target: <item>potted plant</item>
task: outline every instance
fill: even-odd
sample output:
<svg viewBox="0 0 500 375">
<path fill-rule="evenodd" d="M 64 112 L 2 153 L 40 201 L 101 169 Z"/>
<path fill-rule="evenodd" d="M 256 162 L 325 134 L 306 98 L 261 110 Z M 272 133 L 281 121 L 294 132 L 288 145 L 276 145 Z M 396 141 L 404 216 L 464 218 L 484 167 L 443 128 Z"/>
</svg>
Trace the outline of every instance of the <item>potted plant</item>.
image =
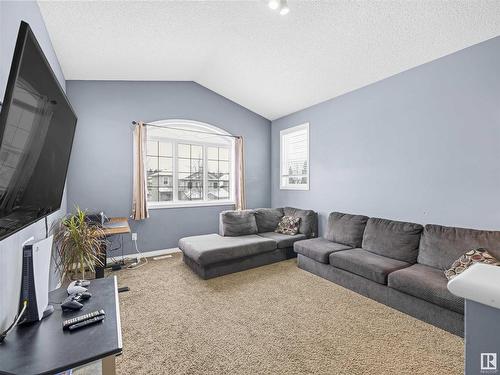
<svg viewBox="0 0 500 375">
<path fill-rule="evenodd" d="M 76 206 L 76 212 L 68 215 L 55 224 L 54 232 L 54 241 L 56 245 L 58 256 L 56 260 L 56 264 L 63 278 L 66 277 L 71 278 L 71 275 L 81 274 L 81 279 L 85 279 L 85 270 L 88 269 L 94 273 L 96 264 L 102 266 L 103 264 L 100 258 L 105 238 L 102 228 L 97 224 L 90 221 L 87 218 L 86 212 Z"/>
</svg>

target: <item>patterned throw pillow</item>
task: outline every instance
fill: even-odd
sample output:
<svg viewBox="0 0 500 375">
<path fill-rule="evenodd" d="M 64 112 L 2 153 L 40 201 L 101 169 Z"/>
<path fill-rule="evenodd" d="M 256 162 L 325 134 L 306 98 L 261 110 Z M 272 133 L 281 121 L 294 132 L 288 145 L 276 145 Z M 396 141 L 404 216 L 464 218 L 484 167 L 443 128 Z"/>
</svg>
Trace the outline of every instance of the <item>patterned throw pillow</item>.
<svg viewBox="0 0 500 375">
<path fill-rule="evenodd" d="M 450 269 L 444 271 L 446 277 L 449 280 L 456 276 L 464 271 L 472 265 L 476 263 L 483 263 L 492 265 L 496 266 L 500 266 L 500 261 L 493 257 L 486 249 L 482 248 L 477 248 L 467 252 L 458 259 L 453 263 Z"/>
<path fill-rule="evenodd" d="M 280 221 L 276 229 L 275 230 L 276 233 L 279 233 L 289 235 L 295 235 L 298 233 L 301 219 L 300 217 L 284 216 L 283 216 Z"/>
</svg>

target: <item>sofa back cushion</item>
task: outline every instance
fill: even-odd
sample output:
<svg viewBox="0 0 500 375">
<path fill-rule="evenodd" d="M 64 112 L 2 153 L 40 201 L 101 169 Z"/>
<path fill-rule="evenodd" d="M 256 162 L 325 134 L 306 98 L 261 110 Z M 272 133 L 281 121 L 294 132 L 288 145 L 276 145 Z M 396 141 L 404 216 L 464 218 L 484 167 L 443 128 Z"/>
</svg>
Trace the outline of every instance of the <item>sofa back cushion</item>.
<svg viewBox="0 0 500 375">
<path fill-rule="evenodd" d="M 258 230 L 255 217 L 253 210 L 246 210 L 236 211 L 230 210 L 232 211 L 224 211 L 220 213 L 220 221 L 219 223 L 220 235 L 225 236 L 232 237 L 246 235 L 256 234 Z"/>
<path fill-rule="evenodd" d="M 425 226 L 420 244 L 418 259 L 418 263 L 437 268 L 443 270 L 449 268 L 453 262 L 466 252 L 475 248 L 485 248 L 495 258 L 500 259 L 500 231 L 488 231 L 444 226 L 429 224 Z"/>
<path fill-rule="evenodd" d="M 255 217 L 258 230 L 259 233 L 269 232 L 273 232 L 276 230 L 279 223 L 282 217 L 284 216 L 282 208 L 259 208 L 254 210 Z"/>
<path fill-rule="evenodd" d="M 416 263 L 418 254 L 419 244 L 423 226 L 415 223 L 395 221 L 377 218 L 370 218 L 367 223 L 363 237 L 362 248 L 369 251 L 380 255 L 410 263 Z"/>
<path fill-rule="evenodd" d="M 299 232 L 307 236 L 308 238 L 317 237 L 318 231 L 318 220 L 317 213 L 311 210 L 305 210 L 289 207 L 284 207 L 283 211 L 286 216 L 300 217 L 300 223 Z"/>
<path fill-rule="evenodd" d="M 329 214 L 327 231 L 325 238 L 330 241 L 350 246 L 356 248 L 358 248 L 362 246 L 363 235 L 367 222 L 369 218 L 367 216 L 346 214 L 338 212 L 333 212 Z"/>
</svg>

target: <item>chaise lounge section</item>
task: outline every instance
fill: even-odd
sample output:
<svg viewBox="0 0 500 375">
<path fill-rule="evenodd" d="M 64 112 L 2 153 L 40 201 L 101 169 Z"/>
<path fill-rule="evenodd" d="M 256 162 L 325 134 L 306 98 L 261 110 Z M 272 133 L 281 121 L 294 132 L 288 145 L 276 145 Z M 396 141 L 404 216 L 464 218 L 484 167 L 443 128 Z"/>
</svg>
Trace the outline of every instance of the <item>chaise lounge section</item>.
<svg viewBox="0 0 500 375">
<path fill-rule="evenodd" d="M 443 271 L 465 252 L 474 248 L 485 247 L 496 257 L 500 257 L 500 232 L 448 227 L 437 225 L 422 225 L 413 223 L 332 212 L 329 217 L 326 238 L 317 238 L 296 242 L 293 247 L 298 254 L 298 267 L 308 271 L 410 315 L 458 335 L 463 336 L 463 328 L 464 300 L 450 293 L 447 288 L 447 280 Z"/>
<path fill-rule="evenodd" d="M 194 272 L 204 279 L 216 277 L 288 259 L 297 256 L 292 247 L 296 241 L 317 237 L 317 214 L 313 211 L 286 207 L 284 208 L 261 208 L 252 210 L 232 211 L 225 211 L 220 214 L 219 227 L 220 233 L 186 237 L 179 240 L 179 247 L 183 253 L 183 260 Z M 294 235 L 287 235 L 274 232 L 283 215 L 300 218 L 299 234 Z"/>
</svg>

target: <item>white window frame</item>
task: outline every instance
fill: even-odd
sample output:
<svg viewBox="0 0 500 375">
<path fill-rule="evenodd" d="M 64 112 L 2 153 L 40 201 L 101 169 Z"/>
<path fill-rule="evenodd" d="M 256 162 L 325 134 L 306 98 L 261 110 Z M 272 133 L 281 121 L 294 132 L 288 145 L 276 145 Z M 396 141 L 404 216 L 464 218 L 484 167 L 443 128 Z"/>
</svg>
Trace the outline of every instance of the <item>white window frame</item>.
<svg viewBox="0 0 500 375">
<path fill-rule="evenodd" d="M 310 186 L 310 143 L 309 122 L 303 124 L 291 127 L 280 131 L 280 177 L 279 175 L 280 183 L 280 190 L 309 190 Z M 300 184 L 292 185 L 284 183 L 284 177 L 288 176 L 288 172 L 286 166 L 286 158 L 284 146 L 284 138 L 287 134 L 305 130 L 306 130 L 307 154 L 307 174 L 305 175 L 307 179 L 307 184 Z"/>
<path fill-rule="evenodd" d="M 235 154 L 234 139 L 228 144 L 182 139 L 178 139 L 170 137 L 152 136 L 148 136 L 147 141 L 159 141 L 172 143 L 172 147 L 173 201 L 158 201 L 160 202 L 147 201 L 148 209 L 176 208 L 191 207 L 216 206 L 226 206 L 235 205 L 235 164 L 234 166 Z M 203 200 L 184 201 L 178 199 L 178 164 L 177 160 L 178 150 L 178 144 L 186 144 L 202 146 L 203 150 Z M 229 164 L 230 198 L 226 200 L 208 200 L 208 157 L 207 148 L 210 147 L 228 148 L 230 157 Z M 216 135 L 230 135 L 230 134 L 212 125 L 196 121 L 179 119 L 165 120 L 150 123 L 153 125 L 161 125 L 173 127 L 177 126 L 181 127 L 191 127 L 196 130 L 212 132 Z"/>
</svg>

